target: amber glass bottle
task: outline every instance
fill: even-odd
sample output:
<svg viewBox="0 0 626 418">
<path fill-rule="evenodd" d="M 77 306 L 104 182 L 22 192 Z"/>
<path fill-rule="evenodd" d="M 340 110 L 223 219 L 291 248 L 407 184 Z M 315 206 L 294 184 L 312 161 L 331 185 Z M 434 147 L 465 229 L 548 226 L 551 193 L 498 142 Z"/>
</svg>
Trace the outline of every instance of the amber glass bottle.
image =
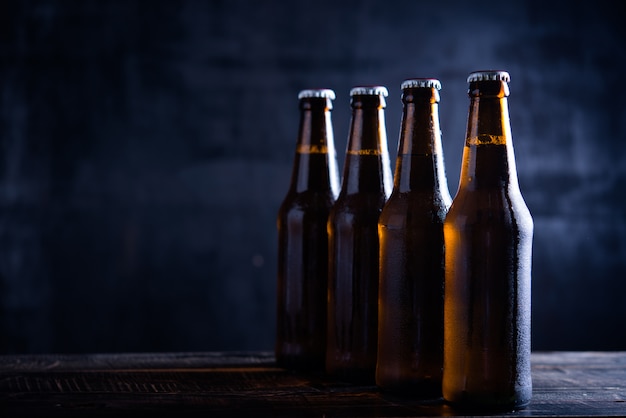
<svg viewBox="0 0 626 418">
<path fill-rule="evenodd" d="M 443 223 L 451 201 L 445 174 L 438 111 L 440 81 L 433 79 L 411 79 L 402 83 L 403 112 L 395 171 L 393 191 L 380 216 L 378 226 L 380 244 L 379 333 L 376 382 L 383 390 L 404 393 L 416 398 L 441 398 L 443 351 L 444 248 Z"/>
<path fill-rule="evenodd" d="M 335 97 L 334 91 L 327 89 L 315 90 L 303 90 L 299 95 L 301 117 L 290 188 L 279 210 L 277 219 L 278 237 L 277 332 L 275 350 L 277 364 L 283 367 L 301 370 L 323 371 L 325 366 L 327 277 L 328 273 L 328 243 L 327 226 L 328 214 L 337 196 L 339 189 L 339 181 L 331 118 L 332 101 Z"/>
<path fill-rule="evenodd" d="M 377 351 L 378 287 L 378 242 L 377 223 L 382 208 L 391 191 L 392 183 L 384 114 L 386 87 L 372 87 L 355 87 L 351 92 L 352 117 L 344 167 L 341 192 L 331 211 L 328 224 L 329 244 L 328 330 L 327 339 L 326 372 L 349 382 L 374 384 Z"/>
<path fill-rule="evenodd" d="M 459 188 L 445 221 L 444 232 L 446 246 L 444 356 L 443 394 L 445 399 L 462 406 L 486 409 L 513 409 L 525 406 L 531 400 L 530 341 L 531 260 L 533 221 L 519 189 L 512 141 L 507 99 L 509 95 L 509 74 L 502 71 L 483 71 L 471 73 L 468 79 L 470 106 Z"/>
</svg>

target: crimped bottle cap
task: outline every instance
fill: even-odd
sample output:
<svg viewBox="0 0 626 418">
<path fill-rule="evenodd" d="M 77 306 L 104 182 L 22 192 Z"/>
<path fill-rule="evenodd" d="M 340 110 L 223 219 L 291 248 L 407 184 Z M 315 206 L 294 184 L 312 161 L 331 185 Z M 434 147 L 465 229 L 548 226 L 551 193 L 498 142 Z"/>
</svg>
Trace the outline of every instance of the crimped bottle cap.
<svg viewBox="0 0 626 418">
<path fill-rule="evenodd" d="M 401 89 L 412 88 L 434 88 L 441 91 L 441 84 L 439 80 L 431 78 L 417 78 L 415 79 L 408 79 L 402 82 Z"/>
<path fill-rule="evenodd" d="M 335 92 L 331 89 L 307 89 L 300 91 L 298 95 L 298 99 L 309 98 L 325 98 L 333 100 L 335 99 Z"/>
<path fill-rule="evenodd" d="M 384 97 L 388 97 L 388 91 L 386 87 L 382 86 L 359 86 L 351 89 L 350 96 L 361 95 L 379 95 Z"/>
<path fill-rule="evenodd" d="M 495 70 L 485 70 L 481 71 L 477 71 L 470 73 L 467 79 L 468 83 L 479 81 L 499 81 L 510 82 L 510 77 L 509 73 L 505 71 Z"/>
</svg>

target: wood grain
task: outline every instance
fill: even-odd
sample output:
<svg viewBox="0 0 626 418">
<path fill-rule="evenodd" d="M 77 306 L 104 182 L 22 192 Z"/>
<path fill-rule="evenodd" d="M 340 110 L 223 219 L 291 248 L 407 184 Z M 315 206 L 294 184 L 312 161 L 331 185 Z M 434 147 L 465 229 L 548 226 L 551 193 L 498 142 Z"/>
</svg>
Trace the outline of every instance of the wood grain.
<svg viewBox="0 0 626 418">
<path fill-rule="evenodd" d="M 331 380 L 322 375 L 301 375 L 275 367 L 272 353 L 148 353 L 134 354 L 0 356 L 0 417 L 17 416 L 91 416 L 149 415 L 206 416 L 351 417 L 355 416 L 372 417 L 444 416 L 467 415 L 467 411 L 458 411 L 439 401 L 422 401 L 385 395 L 373 386 L 356 386 Z M 626 416 L 626 352 L 555 352 L 551 353 L 533 353 L 534 398 L 529 408 L 520 411 L 492 416 Z"/>
</svg>

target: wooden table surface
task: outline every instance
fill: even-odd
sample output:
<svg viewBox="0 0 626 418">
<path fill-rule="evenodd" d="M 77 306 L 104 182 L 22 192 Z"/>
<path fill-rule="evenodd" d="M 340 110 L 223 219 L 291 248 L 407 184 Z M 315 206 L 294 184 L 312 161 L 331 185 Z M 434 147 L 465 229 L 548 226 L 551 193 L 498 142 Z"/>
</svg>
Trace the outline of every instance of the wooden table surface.
<svg viewBox="0 0 626 418">
<path fill-rule="evenodd" d="M 0 417 L 20 416 L 33 417 L 62 416 L 201 416 L 205 417 L 238 416 L 321 417 L 391 417 L 464 415 L 462 411 L 457 411 L 439 401 L 424 402 L 385 395 L 372 386 L 355 386 L 331 380 L 321 375 L 296 374 L 276 367 L 271 353 L 255 352 L 251 353 L 188 353 L 136 354 L 46 355 L 0 356 Z M 534 394 L 532 404 L 524 410 L 492 416 L 626 416 L 626 352 L 537 352 L 532 354 Z"/>
</svg>

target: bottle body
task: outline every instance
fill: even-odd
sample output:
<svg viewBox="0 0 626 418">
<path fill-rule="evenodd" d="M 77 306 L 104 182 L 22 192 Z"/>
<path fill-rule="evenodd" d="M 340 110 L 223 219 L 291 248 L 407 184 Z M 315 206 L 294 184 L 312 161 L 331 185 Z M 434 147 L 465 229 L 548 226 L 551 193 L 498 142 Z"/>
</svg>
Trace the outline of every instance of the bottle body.
<svg viewBox="0 0 626 418">
<path fill-rule="evenodd" d="M 446 400 L 464 406 L 488 409 L 513 409 L 522 407 L 529 403 L 532 395 L 532 384 L 530 370 L 530 319 L 531 263 L 533 225 L 532 218 L 519 190 L 508 117 L 508 73 L 491 74 L 473 73 L 470 77 L 470 107 L 459 189 L 444 223 L 444 235 L 446 248 L 444 316 L 445 320 L 443 393 Z"/>
<path fill-rule="evenodd" d="M 444 244 L 443 223 L 451 201 L 445 176 L 438 115 L 439 81 L 430 79 L 418 79 L 403 82 L 403 114 L 393 191 L 379 218 L 380 262 L 379 289 L 379 333 L 376 379 L 377 385 L 386 391 L 401 393 L 421 398 L 441 398 L 443 355 Z"/>
<path fill-rule="evenodd" d="M 277 364 L 282 367 L 299 370 L 323 371 L 325 359 L 327 278 L 328 272 L 328 236 L 326 227 L 329 213 L 338 193 L 338 177 L 330 110 L 330 100 L 335 97 L 331 90 L 307 90 L 300 93 L 301 120 L 290 188 L 279 210 L 277 219 L 278 241 L 277 324 L 277 331 L 275 351 Z"/>
<path fill-rule="evenodd" d="M 341 192 L 330 213 L 328 223 L 329 245 L 328 320 L 326 371 L 335 377 L 353 382 L 374 384 L 377 344 L 378 262 L 378 240 L 377 225 L 380 212 L 391 191 L 391 176 L 384 121 L 384 95 L 387 91 L 380 89 L 363 90 L 361 95 L 353 93 L 362 91 L 353 89 L 352 100 L 353 111 Z"/>
</svg>

